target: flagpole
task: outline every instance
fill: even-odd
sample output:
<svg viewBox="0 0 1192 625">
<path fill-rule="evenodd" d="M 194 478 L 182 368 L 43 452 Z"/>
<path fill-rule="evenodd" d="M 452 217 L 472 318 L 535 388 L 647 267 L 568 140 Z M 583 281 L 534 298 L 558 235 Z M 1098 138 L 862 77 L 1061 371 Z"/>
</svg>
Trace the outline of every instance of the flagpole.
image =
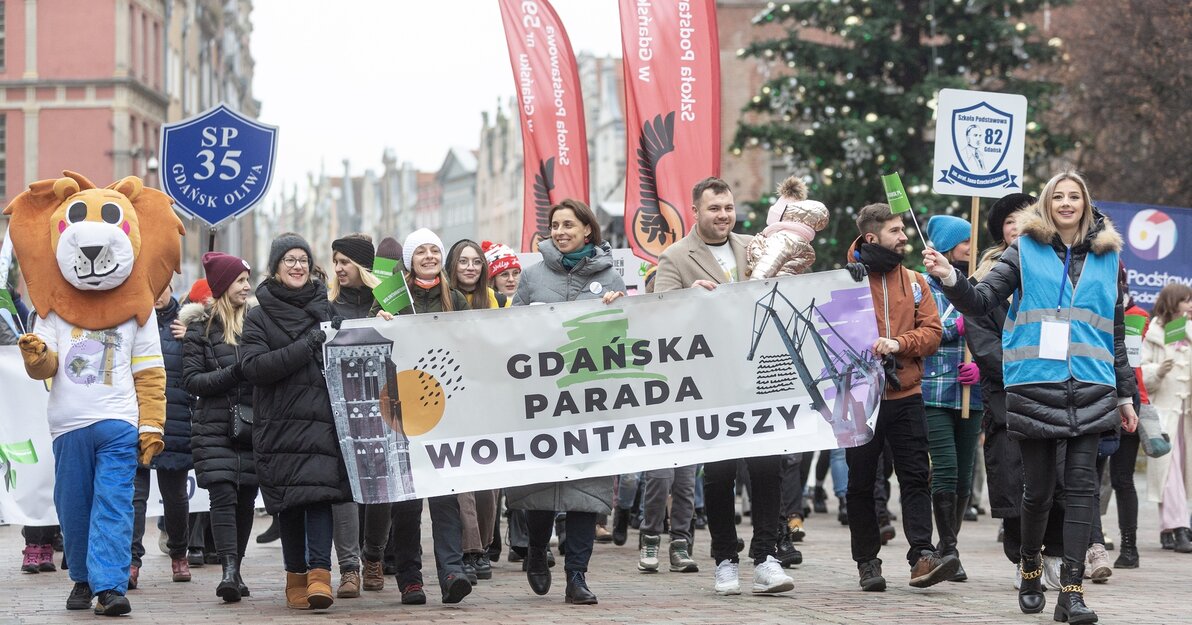
<svg viewBox="0 0 1192 625">
<path fill-rule="evenodd" d="M 970 234 L 969 263 L 969 276 L 976 270 L 978 248 L 979 222 L 980 202 L 977 196 L 971 197 L 970 222 L 971 229 Z M 962 397 L 961 418 L 966 419 L 970 418 L 971 385 L 964 385 L 962 389 Z M 972 354 L 966 340 L 965 345 L 963 363 L 968 364 L 972 362 Z"/>
</svg>

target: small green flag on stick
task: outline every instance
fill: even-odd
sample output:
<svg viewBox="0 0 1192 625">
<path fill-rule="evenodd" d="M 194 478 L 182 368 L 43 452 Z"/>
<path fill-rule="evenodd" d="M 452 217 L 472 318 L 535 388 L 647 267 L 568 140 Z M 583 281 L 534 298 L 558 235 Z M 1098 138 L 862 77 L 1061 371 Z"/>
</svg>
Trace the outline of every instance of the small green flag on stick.
<svg viewBox="0 0 1192 625">
<path fill-rule="evenodd" d="M 412 306 L 412 300 L 402 271 L 397 271 L 391 276 L 373 289 L 374 296 L 382 309 L 391 314 L 395 315 L 408 306 Z"/>
<path fill-rule="evenodd" d="M 923 231 L 920 227 L 898 173 L 882 175 L 882 181 L 892 213 L 896 215 L 907 212 L 911 214 L 913 223 L 921 238 L 927 246 L 931 245 L 924 236 Z"/>
</svg>

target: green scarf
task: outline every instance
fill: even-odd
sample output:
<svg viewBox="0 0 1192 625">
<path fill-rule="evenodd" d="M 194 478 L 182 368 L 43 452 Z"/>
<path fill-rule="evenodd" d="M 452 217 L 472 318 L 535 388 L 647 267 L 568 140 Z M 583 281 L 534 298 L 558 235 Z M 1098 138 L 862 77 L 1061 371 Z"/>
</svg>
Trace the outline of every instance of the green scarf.
<svg viewBox="0 0 1192 625">
<path fill-rule="evenodd" d="M 595 248 L 592 244 L 588 243 L 581 248 L 573 252 L 562 255 L 561 263 L 568 271 L 572 270 L 581 260 L 595 255 Z"/>
</svg>

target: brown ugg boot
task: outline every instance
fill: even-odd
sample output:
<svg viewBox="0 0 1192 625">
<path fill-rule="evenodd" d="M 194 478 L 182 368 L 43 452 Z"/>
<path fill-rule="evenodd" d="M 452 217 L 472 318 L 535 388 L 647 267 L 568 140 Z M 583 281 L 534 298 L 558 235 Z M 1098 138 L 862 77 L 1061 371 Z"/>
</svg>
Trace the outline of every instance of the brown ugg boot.
<svg viewBox="0 0 1192 625">
<path fill-rule="evenodd" d="M 286 597 L 287 607 L 293 609 L 305 610 L 311 608 L 308 598 L 308 573 L 303 573 L 299 574 L 286 572 Z"/>
<path fill-rule="evenodd" d="M 331 573 L 329 569 L 311 569 L 307 575 L 308 584 L 307 587 L 307 597 L 310 609 L 320 610 L 328 608 L 334 603 L 331 586 Z"/>
</svg>

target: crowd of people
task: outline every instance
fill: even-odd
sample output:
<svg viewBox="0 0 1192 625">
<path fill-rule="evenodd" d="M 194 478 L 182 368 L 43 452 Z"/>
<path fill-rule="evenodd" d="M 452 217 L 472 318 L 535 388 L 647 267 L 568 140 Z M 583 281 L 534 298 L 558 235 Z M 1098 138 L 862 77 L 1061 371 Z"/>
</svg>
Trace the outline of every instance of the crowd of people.
<svg viewBox="0 0 1192 625">
<path fill-rule="evenodd" d="M 597 604 L 587 576 L 595 543 L 626 544 L 631 526 L 639 529 L 637 572 L 699 573 L 692 549 L 696 528 L 708 528 L 716 594 L 740 594 L 739 491 L 747 492 L 752 531 L 752 594 L 782 593 L 796 586 L 786 569 L 800 563 L 805 517 L 812 509 L 826 513 L 828 472 L 863 592 L 887 589 L 880 549 L 896 536 L 893 520 L 901 518 L 911 587 L 966 581 L 958 544 L 963 519 L 974 505 L 973 475 L 984 467 L 991 515 L 1002 522 L 1001 538 L 1023 613 L 1045 609 L 1044 587 L 1059 590 L 1054 618 L 1076 624 L 1097 621 L 1083 598 L 1083 580 L 1105 581 L 1115 569 L 1138 568 L 1138 499 L 1132 478 L 1139 449 L 1137 413 L 1147 404 L 1156 410 L 1173 452 L 1147 461 L 1147 499 L 1159 503 L 1163 549 L 1192 553 L 1188 499 L 1192 468 L 1186 463 L 1192 347 L 1187 338 L 1169 342 L 1165 329 L 1192 316 L 1192 289 L 1177 283 L 1163 287 L 1135 352 L 1126 349 L 1125 317 L 1146 314 L 1131 301 L 1119 255 L 1122 237 L 1094 204 L 1083 178 L 1067 171 L 1052 178 L 1037 197 L 1015 192 L 994 203 L 984 224 L 993 243 L 970 268 L 971 223 L 942 214 L 927 221 L 923 274 L 907 269 L 908 232 L 902 216 L 879 202 L 857 212 L 858 236 L 843 260 L 855 279 L 869 284 L 879 337 L 870 349 L 888 375 L 870 442 L 843 450 L 763 457 L 437 497 L 427 500 L 441 602 L 458 603 L 494 572 L 491 562 L 503 553 L 523 567 L 531 592 L 545 596 L 552 587 L 552 534 L 558 538 L 567 604 Z M 421 561 L 422 500 L 368 505 L 353 503 L 323 370 L 324 321 L 373 317 L 392 320 L 373 295 L 377 249 L 366 235 L 350 234 L 317 251 L 298 233 L 285 233 L 272 241 L 266 265 L 255 278 L 248 261 L 214 251 L 202 257 L 207 293 L 194 288 L 181 304 L 167 288 L 155 306 L 167 379 L 165 450 L 136 473 L 129 579 L 113 586 L 121 595 L 138 585 L 150 471 L 155 472 L 164 504 L 162 531 L 175 582 L 191 581 L 194 517 L 187 508 L 187 474 L 192 468 L 210 500 L 209 544 L 223 572 L 214 593 L 228 604 L 251 594 L 241 573 L 259 492 L 281 538 L 287 607 L 320 610 L 365 591 L 381 591 L 392 574 L 403 604 L 426 604 Z M 608 305 L 627 294 L 593 210 L 578 200 L 563 200 L 549 210 L 550 237 L 539 244 L 543 262 L 524 268 L 507 244 L 461 240 L 449 248 L 428 228 L 409 233 L 397 252 L 413 304 L 397 314 L 457 311 L 597 299 Z M 738 234 L 734 194 L 724 181 L 709 177 L 692 188 L 693 229 L 663 253 L 646 289 L 656 292 L 717 286 L 747 279 L 749 236 Z M 53 571 L 55 527 L 27 527 L 23 571 Z M 1100 516 L 1111 492 L 1117 499 L 1120 555 L 1110 568 Z M 901 498 L 900 518 L 889 510 L 890 477 L 896 474 Z M 67 608 L 89 608 L 91 597 L 72 591 Z M 331 275 L 318 263 L 330 251 Z M 333 548 L 339 583 L 333 586 Z"/>
</svg>

